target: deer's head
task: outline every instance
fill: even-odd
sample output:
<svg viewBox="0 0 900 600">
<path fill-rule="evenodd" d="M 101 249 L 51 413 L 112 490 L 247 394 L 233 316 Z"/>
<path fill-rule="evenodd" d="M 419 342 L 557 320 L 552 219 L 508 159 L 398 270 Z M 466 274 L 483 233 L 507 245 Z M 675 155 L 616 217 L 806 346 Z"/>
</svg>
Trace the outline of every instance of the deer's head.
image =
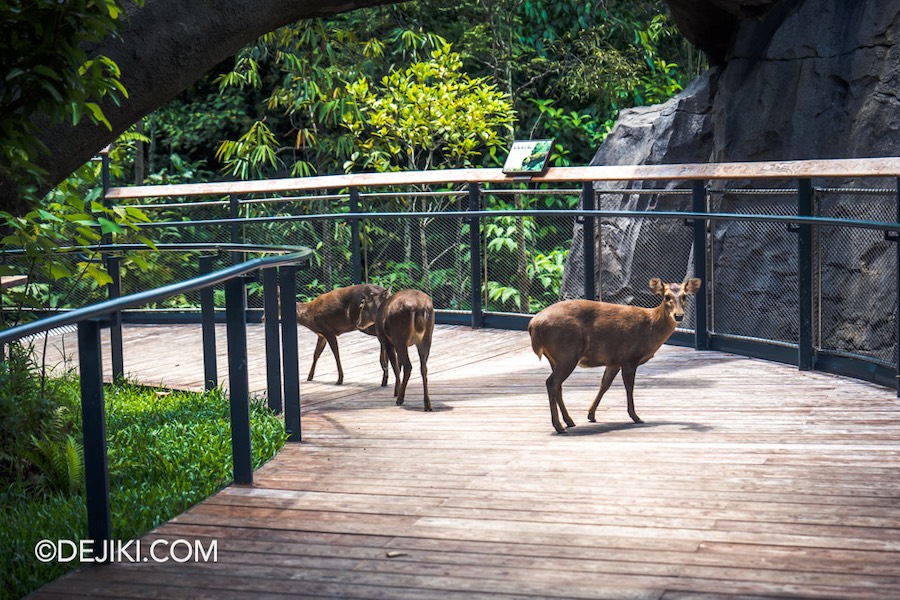
<svg viewBox="0 0 900 600">
<path fill-rule="evenodd" d="M 649 288 L 655 293 L 663 297 L 662 305 L 667 315 L 676 322 L 682 322 L 684 315 L 685 303 L 687 296 L 696 294 L 702 284 L 700 278 L 692 278 L 683 283 L 663 283 L 659 278 L 652 278 L 649 283 Z"/>
<path fill-rule="evenodd" d="M 369 328 L 375 323 L 379 309 L 383 303 L 387 300 L 390 295 L 390 290 L 384 290 L 374 295 L 364 297 L 359 306 L 359 315 L 356 325 L 358 329 L 363 330 Z"/>
</svg>

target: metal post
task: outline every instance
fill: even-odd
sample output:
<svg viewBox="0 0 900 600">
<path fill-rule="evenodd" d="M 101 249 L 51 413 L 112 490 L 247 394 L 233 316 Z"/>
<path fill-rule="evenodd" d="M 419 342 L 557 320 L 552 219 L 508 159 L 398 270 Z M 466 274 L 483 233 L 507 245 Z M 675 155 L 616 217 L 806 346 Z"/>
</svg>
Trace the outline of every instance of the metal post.
<svg viewBox="0 0 900 600">
<path fill-rule="evenodd" d="M 110 208 L 110 203 L 107 198 L 108 192 L 111 186 L 110 171 L 110 160 L 109 153 L 110 147 L 107 146 L 100 151 L 101 163 L 101 182 L 103 199 L 103 203 L 106 208 Z M 101 244 L 110 244 L 112 240 L 112 233 L 101 234 Z"/>
<path fill-rule="evenodd" d="M 229 376 L 229 386 L 234 482 L 238 484 L 251 484 L 253 479 L 249 406 L 249 387 L 247 357 L 247 342 L 244 294 L 244 280 L 237 276 L 225 282 L 226 317 Z"/>
<path fill-rule="evenodd" d="M 214 292 L 213 286 L 209 286 L 200 290 L 201 315 L 205 389 L 209 391 L 218 386 L 215 317 Z M 211 273 L 216 255 L 202 255 L 199 260 L 200 275 Z"/>
<path fill-rule="evenodd" d="M 807 224 L 802 224 L 797 228 L 798 236 L 798 304 L 799 313 L 798 338 L 798 366 L 800 370 L 812 370 L 814 361 L 813 348 L 813 318 L 812 285 L 813 281 L 812 272 L 813 268 L 812 251 L 812 226 Z M 812 179 L 804 178 L 798 181 L 798 216 L 813 216 L 813 196 Z"/>
<path fill-rule="evenodd" d="M 478 216 L 468 218 L 470 229 L 470 274 L 471 296 L 471 325 L 474 329 L 483 325 L 483 310 L 481 296 L 482 291 L 481 266 L 481 220 Z M 470 183 L 468 187 L 468 211 L 479 211 L 481 203 L 480 194 L 480 186 L 476 183 Z"/>
<path fill-rule="evenodd" d="M 362 267 L 361 254 L 360 231 L 360 221 L 355 218 L 350 219 L 351 243 L 352 265 L 352 271 L 353 283 L 358 285 L 362 283 Z M 350 213 L 359 213 L 359 191 L 357 187 L 351 187 L 349 190 L 349 209 Z"/>
<path fill-rule="evenodd" d="M 897 298 L 895 318 L 895 338 L 896 352 L 895 357 L 897 396 L 900 397 L 900 240 L 895 241 L 896 261 L 895 266 L 897 270 Z M 897 181 L 896 210 L 896 221 L 900 224 L 900 177 Z M 900 236 L 900 231 L 897 235 Z"/>
<path fill-rule="evenodd" d="M 280 293 L 283 300 L 281 304 L 282 344 L 282 352 L 284 384 L 284 410 L 285 428 L 289 436 L 289 441 L 300 442 L 302 438 L 301 427 L 300 400 L 300 383 L 296 313 L 296 277 L 297 267 L 293 266 L 279 268 Z"/>
<path fill-rule="evenodd" d="M 708 223 L 707 219 L 695 219 L 693 223 L 694 269 L 694 277 L 700 278 L 703 282 L 700 293 L 696 297 L 695 320 L 695 350 L 709 350 L 708 311 L 708 303 L 711 293 L 706 270 L 708 262 L 707 231 Z M 705 181 L 697 180 L 693 182 L 692 209 L 695 213 L 707 213 L 707 191 Z"/>
<path fill-rule="evenodd" d="M 88 526 L 88 538 L 94 541 L 95 547 L 99 547 L 103 541 L 112 539 L 112 533 L 109 491 L 104 397 L 102 375 L 102 359 L 99 323 L 89 320 L 78 323 L 78 342 L 84 449 L 84 462 Z"/>
<path fill-rule="evenodd" d="M 282 413 L 282 392 L 281 353 L 279 329 L 277 271 L 273 268 L 263 270 L 263 287 L 264 299 L 266 363 L 267 367 L 267 389 L 268 405 L 277 415 Z"/>
<path fill-rule="evenodd" d="M 229 227 L 230 231 L 230 241 L 233 245 L 242 243 L 242 225 L 235 221 L 240 218 L 240 205 L 238 197 L 235 194 L 229 195 L 229 218 L 233 220 Z M 242 261 L 241 253 L 236 252 L 232 252 L 232 264 L 236 264 Z"/>
<path fill-rule="evenodd" d="M 110 327 L 110 350 L 113 382 L 124 378 L 124 365 L 122 319 L 121 311 L 116 311 L 110 315 L 111 320 Z M 121 297 L 121 258 L 110 255 L 107 259 L 107 267 L 111 280 L 108 290 L 108 297 L 112 299 Z"/>
<path fill-rule="evenodd" d="M 595 218 L 586 214 L 582 215 L 583 255 L 584 299 L 593 300 L 597 299 L 595 272 L 596 272 L 595 257 Z M 582 187 L 582 210 L 591 211 L 595 210 L 595 196 L 592 182 L 583 182 Z"/>
</svg>

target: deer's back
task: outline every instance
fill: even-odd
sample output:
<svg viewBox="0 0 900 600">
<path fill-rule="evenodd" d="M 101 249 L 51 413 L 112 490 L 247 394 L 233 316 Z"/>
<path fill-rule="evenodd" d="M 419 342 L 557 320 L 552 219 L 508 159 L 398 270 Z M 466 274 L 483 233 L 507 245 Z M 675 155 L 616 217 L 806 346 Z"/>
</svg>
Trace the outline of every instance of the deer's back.
<svg viewBox="0 0 900 600">
<path fill-rule="evenodd" d="M 668 335 L 657 343 L 659 335 L 654 326 L 653 311 L 645 308 L 584 300 L 570 300 L 557 303 L 543 310 L 534 317 L 529 325 L 534 349 L 556 362 L 574 362 L 584 367 L 610 365 L 639 364 L 650 359 Z"/>
<path fill-rule="evenodd" d="M 383 306 L 378 324 L 383 334 L 394 344 L 405 343 L 409 345 L 420 342 L 424 339 L 430 339 L 433 331 L 435 318 L 432 300 L 426 293 L 416 290 L 401 290 L 389 298 Z"/>
<path fill-rule="evenodd" d="M 319 296 L 308 304 L 308 313 L 311 317 L 313 325 L 317 331 L 332 333 L 338 335 L 356 330 L 361 304 L 364 299 L 372 297 L 384 290 L 380 286 L 369 284 L 362 284 L 336 289 Z"/>
</svg>

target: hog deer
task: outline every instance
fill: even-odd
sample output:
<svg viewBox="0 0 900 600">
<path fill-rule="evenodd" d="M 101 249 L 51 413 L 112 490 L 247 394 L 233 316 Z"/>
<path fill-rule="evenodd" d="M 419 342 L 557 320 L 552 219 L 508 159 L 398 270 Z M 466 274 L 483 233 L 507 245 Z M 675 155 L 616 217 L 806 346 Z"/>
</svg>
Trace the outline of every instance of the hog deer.
<svg viewBox="0 0 900 600">
<path fill-rule="evenodd" d="M 636 424 L 642 422 L 635 412 L 633 390 L 637 367 L 648 361 L 671 335 L 683 317 L 686 297 L 695 294 L 701 286 L 701 279 L 693 278 L 684 283 L 662 283 L 660 279 L 654 278 L 649 281 L 650 290 L 663 297 L 661 304 L 653 309 L 584 300 L 571 300 L 559 302 L 541 311 L 531 319 L 528 327 L 533 349 L 539 359 L 546 355 L 553 371 L 546 383 L 549 398 L 552 424 L 558 433 L 565 433 L 557 413 L 557 406 L 567 426 L 575 426 L 562 399 L 562 384 L 577 366 L 588 367 L 606 366 L 599 390 L 588 413 L 588 420 L 594 423 L 597 406 L 620 370 L 626 390 L 628 414 Z"/>
<path fill-rule="evenodd" d="M 318 336 L 312 363 L 307 380 L 313 380 L 317 362 L 327 342 L 337 362 L 338 376 L 337 385 L 342 384 L 344 376 L 338 349 L 337 336 L 359 329 L 370 335 L 376 335 L 374 327 L 357 328 L 360 306 L 367 298 L 371 298 L 385 292 L 384 288 L 371 284 L 362 284 L 335 289 L 321 295 L 311 301 L 297 303 L 297 322 L 310 330 Z M 386 354 L 382 347 L 380 359 L 383 374 L 382 385 L 387 385 L 388 375 Z"/>
<path fill-rule="evenodd" d="M 395 375 L 394 395 L 397 399 L 395 404 L 402 405 L 404 401 L 406 388 L 411 375 L 412 367 L 408 352 L 408 346 L 416 345 L 418 351 L 424 392 L 424 411 L 432 411 L 427 382 L 427 361 L 429 356 L 435 321 L 432 299 L 426 294 L 417 290 L 401 290 L 391 296 L 388 291 L 383 291 L 378 295 L 364 299 L 360 307 L 357 328 L 364 329 L 374 325 L 376 334 L 384 349 Z M 403 379 L 400 381 L 400 365 L 403 369 Z"/>
</svg>

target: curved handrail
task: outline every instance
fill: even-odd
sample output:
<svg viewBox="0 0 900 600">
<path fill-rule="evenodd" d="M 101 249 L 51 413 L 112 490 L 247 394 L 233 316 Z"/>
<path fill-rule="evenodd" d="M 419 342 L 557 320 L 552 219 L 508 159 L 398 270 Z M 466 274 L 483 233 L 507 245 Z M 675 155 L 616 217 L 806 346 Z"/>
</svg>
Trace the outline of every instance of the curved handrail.
<svg viewBox="0 0 900 600">
<path fill-rule="evenodd" d="M 308 259 L 312 254 L 312 250 L 304 247 L 292 247 L 294 251 L 283 255 L 252 259 L 208 274 L 202 275 L 180 282 L 102 302 L 14 327 L 0 332 L 0 345 L 28 336 L 42 333 L 52 329 L 92 319 L 126 309 L 164 299 L 170 296 L 193 291 L 214 285 L 259 269 L 291 265 L 295 265 Z M 242 246 L 236 243 L 232 246 Z"/>
</svg>

